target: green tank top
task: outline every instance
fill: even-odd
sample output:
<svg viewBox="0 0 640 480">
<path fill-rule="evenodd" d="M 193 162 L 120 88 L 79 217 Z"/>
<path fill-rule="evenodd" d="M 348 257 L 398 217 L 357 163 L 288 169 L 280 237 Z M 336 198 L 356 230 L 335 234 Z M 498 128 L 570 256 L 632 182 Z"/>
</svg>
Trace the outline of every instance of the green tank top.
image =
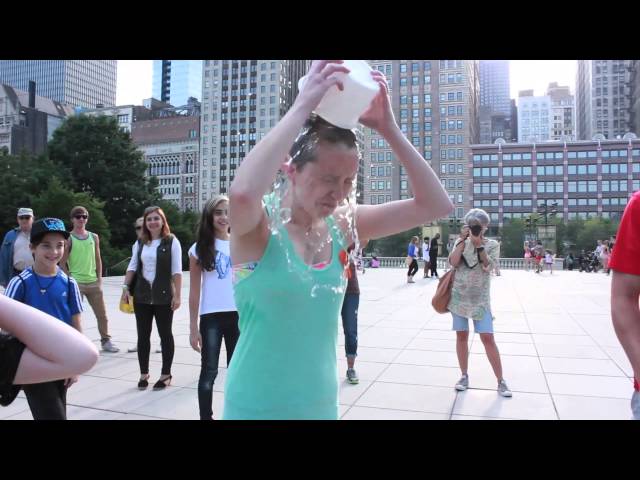
<svg viewBox="0 0 640 480">
<path fill-rule="evenodd" d="M 321 269 L 310 269 L 297 254 L 285 228 L 281 227 L 282 245 L 276 235 L 271 235 L 262 258 L 251 275 L 236 282 L 234 292 L 239 318 L 240 336 L 227 372 L 223 419 L 338 419 L 338 395 L 337 346 L 338 324 L 347 280 L 339 252 L 345 248 L 343 236 L 332 217 L 326 218 L 332 240 L 332 257 L 330 263 Z M 287 261 L 287 254 L 292 262 L 290 267 Z"/>
<path fill-rule="evenodd" d="M 95 244 L 93 235 L 90 231 L 88 236 L 85 240 L 77 237 L 72 233 L 70 237 L 71 245 L 71 250 L 68 259 L 68 264 L 70 275 L 79 283 L 92 283 L 97 281 L 95 254 Z"/>
</svg>

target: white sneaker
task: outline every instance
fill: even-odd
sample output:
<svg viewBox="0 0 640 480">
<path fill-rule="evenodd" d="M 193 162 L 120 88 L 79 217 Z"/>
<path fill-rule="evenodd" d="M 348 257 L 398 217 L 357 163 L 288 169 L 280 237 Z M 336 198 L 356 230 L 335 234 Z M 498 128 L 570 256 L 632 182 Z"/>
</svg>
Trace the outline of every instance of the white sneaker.
<svg viewBox="0 0 640 480">
<path fill-rule="evenodd" d="M 102 350 L 106 352 L 115 353 L 119 352 L 119 348 L 113 344 L 111 340 L 110 339 L 103 342 L 102 343 Z"/>
<path fill-rule="evenodd" d="M 468 389 L 469 383 L 468 378 L 468 374 L 463 374 L 457 383 L 456 382 L 455 389 L 458 391 L 464 391 Z"/>
<path fill-rule="evenodd" d="M 509 389 L 505 381 L 501 380 L 498 384 L 498 386 L 497 390 L 500 395 L 504 397 L 512 397 L 512 393 Z"/>
</svg>

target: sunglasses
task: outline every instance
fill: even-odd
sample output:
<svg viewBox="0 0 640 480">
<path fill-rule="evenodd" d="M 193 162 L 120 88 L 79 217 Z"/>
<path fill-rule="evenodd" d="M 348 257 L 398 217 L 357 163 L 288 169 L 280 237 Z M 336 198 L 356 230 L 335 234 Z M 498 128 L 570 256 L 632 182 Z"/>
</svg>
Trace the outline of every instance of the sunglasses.
<svg viewBox="0 0 640 480">
<path fill-rule="evenodd" d="M 19 220 L 27 220 L 33 218 L 29 215 L 25 215 L 27 216 L 18 216 Z"/>
<path fill-rule="evenodd" d="M 79 215 L 74 215 L 74 218 L 77 219 L 88 219 L 88 215 L 84 214 L 77 214 Z"/>
<path fill-rule="evenodd" d="M 135 226 L 135 230 L 141 230 L 142 228 L 142 226 Z"/>
</svg>

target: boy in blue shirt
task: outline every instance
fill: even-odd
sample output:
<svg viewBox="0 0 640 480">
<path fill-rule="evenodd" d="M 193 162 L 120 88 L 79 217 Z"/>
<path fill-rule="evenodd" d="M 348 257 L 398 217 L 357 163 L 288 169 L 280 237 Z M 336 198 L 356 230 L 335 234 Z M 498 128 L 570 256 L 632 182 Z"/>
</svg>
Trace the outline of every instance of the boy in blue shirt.
<svg viewBox="0 0 640 480">
<path fill-rule="evenodd" d="M 5 295 L 49 314 L 81 332 L 81 320 L 82 304 L 78 286 L 74 279 L 67 276 L 58 266 L 64 252 L 66 239 L 70 236 L 61 220 L 54 218 L 45 218 L 33 223 L 30 238 L 30 247 L 34 257 L 34 265 L 26 269 L 11 280 L 6 289 Z M 66 389 L 77 381 L 77 376 L 68 379 L 22 386 L 35 420 L 66 420 Z"/>
</svg>

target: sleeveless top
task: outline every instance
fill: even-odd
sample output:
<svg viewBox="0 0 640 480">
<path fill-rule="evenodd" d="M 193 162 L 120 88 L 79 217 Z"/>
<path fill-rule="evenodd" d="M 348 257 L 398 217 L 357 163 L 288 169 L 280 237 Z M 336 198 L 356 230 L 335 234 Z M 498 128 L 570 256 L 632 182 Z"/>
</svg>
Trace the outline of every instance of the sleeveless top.
<svg viewBox="0 0 640 480">
<path fill-rule="evenodd" d="M 251 274 L 235 283 L 235 299 L 239 314 L 240 336 L 227 372 L 223 419 L 338 419 L 338 393 L 337 348 L 338 324 L 347 281 L 343 262 L 344 238 L 332 216 L 326 218 L 332 240 L 332 258 L 324 268 L 314 269 L 304 263 L 297 253 L 285 227 L 281 226 L 278 235 L 271 234 L 263 256 Z"/>
</svg>

